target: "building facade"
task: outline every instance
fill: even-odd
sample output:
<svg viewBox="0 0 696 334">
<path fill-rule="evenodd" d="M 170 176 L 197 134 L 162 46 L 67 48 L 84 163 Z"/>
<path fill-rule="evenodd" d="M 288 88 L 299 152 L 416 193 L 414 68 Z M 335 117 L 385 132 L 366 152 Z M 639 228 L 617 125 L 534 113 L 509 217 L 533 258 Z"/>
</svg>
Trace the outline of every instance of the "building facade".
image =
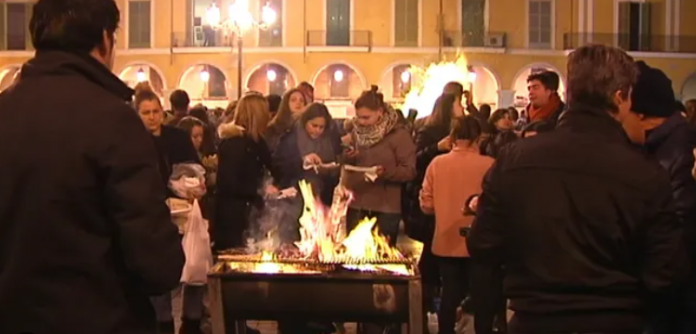
<svg viewBox="0 0 696 334">
<path fill-rule="evenodd" d="M 345 105 L 372 84 L 379 85 L 389 100 L 398 101 L 416 78 L 404 73 L 411 65 L 424 66 L 442 59 L 453 60 L 459 55 L 465 56 L 476 76 L 473 86 L 476 102 L 504 106 L 526 103 L 526 78 L 535 68 L 555 70 L 565 79 L 566 56 L 570 50 L 588 43 L 600 43 L 618 46 L 628 50 L 633 56 L 665 71 L 672 79 L 677 98 L 696 98 L 696 26 L 688 15 L 696 12 L 696 1 L 692 0 L 248 0 L 250 13 L 258 19 L 263 5 L 268 4 L 277 12 L 275 24 L 264 29 L 250 28 L 243 35 L 242 68 L 238 66 L 239 55 L 236 36 L 212 28 L 207 24 L 206 11 L 214 2 L 221 10 L 223 20 L 227 15 L 227 8 L 235 0 L 116 0 L 121 12 L 122 21 L 118 34 L 115 73 L 131 85 L 143 80 L 149 80 L 157 93 L 164 97 L 177 88 L 187 89 L 193 100 L 212 106 L 225 106 L 229 100 L 236 99 L 239 72 L 244 90 L 254 90 L 266 93 L 280 93 L 302 81 L 314 84 L 317 98 L 333 105 Z M 28 0 L 3 0 L 0 4 L 0 91 L 11 84 L 21 65 L 33 55 L 27 27 L 31 14 L 32 2 Z"/>
</svg>

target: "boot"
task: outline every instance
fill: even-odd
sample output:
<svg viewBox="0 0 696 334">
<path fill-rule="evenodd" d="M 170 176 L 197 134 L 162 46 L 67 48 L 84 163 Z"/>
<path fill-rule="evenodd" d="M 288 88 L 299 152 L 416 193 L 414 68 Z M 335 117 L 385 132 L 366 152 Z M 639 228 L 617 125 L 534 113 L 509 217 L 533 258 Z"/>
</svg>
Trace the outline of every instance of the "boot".
<svg viewBox="0 0 696 334">
<path fill-rule="evenodd" d="M 180 326 L 179 334 L 204 334 L 201 330 L 201 320 L 198 320 L 182 318 L 181 328 Z"/>
<path fill-rule="evenodd" d="M 173 321 L 168 321 L 166 322 L 158 322 L 157 327 L 157 333 L 160 334 L 174 334 L 175 332 L 175 325 Z"/>
</svg>

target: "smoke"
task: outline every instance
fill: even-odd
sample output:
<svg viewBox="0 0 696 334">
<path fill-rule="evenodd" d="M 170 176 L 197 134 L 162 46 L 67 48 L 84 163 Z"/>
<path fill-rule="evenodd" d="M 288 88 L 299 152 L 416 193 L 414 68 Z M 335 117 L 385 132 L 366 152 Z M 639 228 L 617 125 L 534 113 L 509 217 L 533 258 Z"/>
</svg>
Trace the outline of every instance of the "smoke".
<svg viewBox="0 0 696 334">
<path fill-rule="evenodd" d="M 302 212 L 303 204 L 301 196 L 293 198 L 287 198 L 279 199 L 271 197 L 264 197 L 264 204 L 262 208 L 253 207 L 249 216 L 249 227 L 244 233 L 248 253 L 256 253 L 264 251 L 274 252 L 284 245 L 290 245 L 299 239 L 299 218 Z M 260 195 L 264 193 L 267 186 L 271 184 L 270 180 L 267 180 L 259 191 Z"/>
</svg>

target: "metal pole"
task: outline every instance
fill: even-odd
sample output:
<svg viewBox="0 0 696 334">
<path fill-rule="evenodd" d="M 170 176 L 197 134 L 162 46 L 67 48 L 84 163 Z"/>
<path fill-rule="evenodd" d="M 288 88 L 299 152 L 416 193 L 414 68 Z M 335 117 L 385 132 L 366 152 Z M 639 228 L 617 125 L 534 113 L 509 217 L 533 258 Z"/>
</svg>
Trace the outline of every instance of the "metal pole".
<svg viewBox="0 0 696 334">
<path fill-rule="evenodd" d="M 439 38 L 438 51 L 438 62 L 442 60 L 443 58 L 443 47 L 444 31 L 443 4 L 443 0 L 440 0 L 439 3 L 438 24 L 438 34 Z"/>
<path fill-rule="evenodd" d="M 243 64 L 243 39 L 240 32 L 239 32 L 237 40 L 238 48 L 238 62 L 237 66 L 238 66 L 237 86 L 238 99 L 241 99 L 243 90 L 242 88 Z"/>
</svg>

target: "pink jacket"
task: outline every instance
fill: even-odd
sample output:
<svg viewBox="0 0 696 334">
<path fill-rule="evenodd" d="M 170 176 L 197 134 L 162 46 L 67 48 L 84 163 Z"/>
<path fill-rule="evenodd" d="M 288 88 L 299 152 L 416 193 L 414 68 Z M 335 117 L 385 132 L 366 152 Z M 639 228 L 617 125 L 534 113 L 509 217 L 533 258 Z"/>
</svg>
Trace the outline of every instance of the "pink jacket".
<svg viewBox="0 0 696 334">
<path fill-rule="evenodd" d="M 486 173 L 493 163 L 493 159 L 489 157 L 480 155 L 478 147 L 470 147 L 458 145 L 449 153 L 436 157 L 427 168 L 426 174 L 420 196 L 420 203 L 422 210 L 426 213 L 435 213 L 436 225 L 432 248 L 433 255 L 447 257 L 469 257 L 466 241 L 459 233 L 460 228 L 470 226 L 474 217 L 465 217 L 462 210 L 466 201 L 470 196 L 481 192 L 481 183 Z"/>
</svg>

